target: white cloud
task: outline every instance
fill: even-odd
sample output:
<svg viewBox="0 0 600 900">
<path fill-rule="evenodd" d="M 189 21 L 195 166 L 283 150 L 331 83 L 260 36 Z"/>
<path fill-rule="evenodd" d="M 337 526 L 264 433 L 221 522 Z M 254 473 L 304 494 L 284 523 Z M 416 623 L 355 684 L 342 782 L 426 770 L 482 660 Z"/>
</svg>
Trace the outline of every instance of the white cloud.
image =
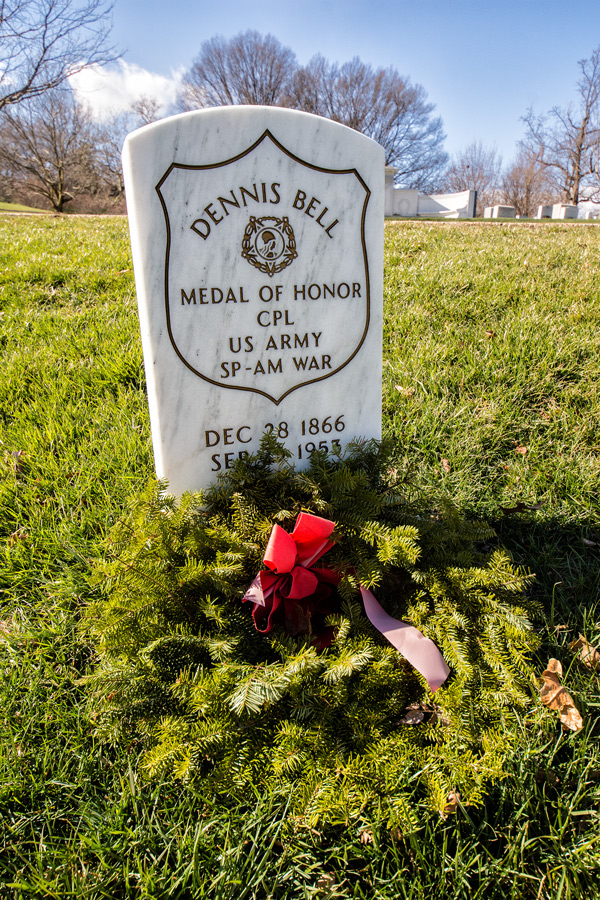
<svg viewBox="0 0 600 900">
<path fill-rule="evenodd" d="M 116 113 L 124 112 L 129 109 L 132 103 L 141 98 L 148 98 L 156 101 L 159 105 L 159 113 L 164 114 L 169 106 L 175 101 L 184 72 L 183 68 L 173 71 L 170 77 L 151 72 L 136 65 L 121 60 L 114 66 L 108 67 L 92 66 L 70 77 L 70 83 L 78 98 L 89 106 L 92 116 L 99 120 L 105 119 Z"/>
</svg>

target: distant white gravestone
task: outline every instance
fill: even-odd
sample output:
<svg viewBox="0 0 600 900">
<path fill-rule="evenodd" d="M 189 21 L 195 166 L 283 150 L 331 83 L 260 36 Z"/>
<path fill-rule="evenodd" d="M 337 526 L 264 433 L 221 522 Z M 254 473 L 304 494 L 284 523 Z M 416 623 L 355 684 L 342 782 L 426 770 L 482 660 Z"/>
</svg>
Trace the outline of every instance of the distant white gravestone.
<svg viewBox="0 0 600 900">
<path fill-rule="evenodd" d="M 201 489 L 227 470 L 243 455 L 257 450 L 263 432 L 273 432 L 292 453 L 294 462 L 302 468 L 314 448 L 331 449 L 358 437 L 381 437 L 384 150 L 372 140 L 342 125 L 306 113 L 269 107 L 229 107 L 190 112 L 133 131 L 124 144 L 123 161 L 157 476 L 167 478 L 172 493 Z"/>
</svg>

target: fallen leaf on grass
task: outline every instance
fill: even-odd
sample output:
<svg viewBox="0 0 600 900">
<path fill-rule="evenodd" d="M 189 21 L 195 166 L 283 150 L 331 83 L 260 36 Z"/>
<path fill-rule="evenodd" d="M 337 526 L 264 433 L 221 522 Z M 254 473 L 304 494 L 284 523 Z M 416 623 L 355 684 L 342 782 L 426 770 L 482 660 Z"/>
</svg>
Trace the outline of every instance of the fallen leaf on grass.
<svg viewBox="0 0 600 900">
<path fill-rule="evenodd" d="M 7 546 L 13 546 L 19 542 L 27 540 L 29 536 L 27 532 L 23 528 L 19 528 L 11 533 L 7 540 Z"/>
<path fill-rule="evenodd" d="M 574 651 L 579 651 L 578 658 L 583 664 L 595 671 L 600 671 L 600 650 L 590 644 L 582 634 L 579 634 L 579 638 L 569 643 L 569 648 Z"/>
<path fill-rule="evenodd" d="M 598 543 L 585 538 L 582 538 L 583 543 L 585 546 L 594 547 L 598 546 Z"/>
<path fill-rule="evenodd" d="M 443 470 L 447 473 L 451 472 L 451 468 L 448 460 L 444 458 L 441 458 L 441 462 Z"/>
<path fill-rule="evenodd" d="M 451 791 L 448 795 L 446 799 L 446 803 L 441 813 L 442 818 L 447 818 L 447 816 L 456 812 L 458 808 L 458 806 L 460 799 L 460 793 L 458 792 Z"/>
<path fill-rule="evenodd" d="M 492 330 L 486 330 L 485 335 L 488 339 L 491 339 L 495 337 L 496 336 L 496 332 Z"/>
<path fill-rule="evenodd" d="M 24 469 L 25 453 L 22 449 L 21 450 L 13 451 L 5 455 L 5 461 L 11 466 L 13 475 L 16 479 L 22 474 Z"/>
<path fill-rule="evenodd" d="M 409 397 L 415 394 L 415 388 L 406 388 L 399 385 L 395 385 L 395 388 L 401 395 Z"/>
<path fill-rule="evenodd" d="M 518 501 L 514 507 L 499 507 L 503 514 L 510 514 L 515 512 L 532 511 L 537 511 L 541 509 L 544 505 L 544 501 L 541 501 L 535 504 L 526 504 L 522 501 Z"/>
<path fill-rule="evenodd" d="M 7 637 L 12 633 L 13 629 L 13 624 L 12 620 L 9 619 L 5 620 L 0 620 L 0 638 Z"/>
<path fill-rule="evenodd" d="M 416 725 L 424 722 L 434 724 L 437 722 L 446 727 L 450 725 L 450 721 L 445 717 L 440 707 L 422 701 L 411 703 L 405 708 L 403 717 L 399 720 L 399 724 L 410 725 Z"/>
<path fill-rule="evenodd" d="M 529 449 L 525 446 L 521 445 L 517 442 L 515 442 L 516 446 L 515 447 L 515 452 L 521 455 L 526 455 Z"/>
<path fill-rule="evenodd" d="M 365 829 L 360 832 L 360 840 L 361 844 L 365 845 L 369 844 L 373 844 L 374 840 L 373 831 L 369 829 Z"/>
<path fill-rule="evenodd" d="M 562 667 L 559 661 L 555 659 L 550 659 L 546 669 L 543 673 L 543 681 L 540 691 L 540 698 L 543 704 L 550 709 L 558 710 L 563 727 L 574 732 L 581 730 L 583 723 L 582 717 L 577 709 L 571 696 L 561 684 L 559 679 L 562 675 Z"/>
<path fill-rule="evenodd" d="M 336 884 L 336 879 L 334 873 L 323 873 L 318 879 L 315 886 L 317 890 L 321 891 L 328 890 L 332 889 Z"/>
<path fill-rule="evenodd" d="M 413 725 L 422 723 L 425 717 L 425 712 L 420 708 L 420 704 L 411 704 L 407 709 L 404 716 L 399 720 L 400 724 Z"/>
</svg>

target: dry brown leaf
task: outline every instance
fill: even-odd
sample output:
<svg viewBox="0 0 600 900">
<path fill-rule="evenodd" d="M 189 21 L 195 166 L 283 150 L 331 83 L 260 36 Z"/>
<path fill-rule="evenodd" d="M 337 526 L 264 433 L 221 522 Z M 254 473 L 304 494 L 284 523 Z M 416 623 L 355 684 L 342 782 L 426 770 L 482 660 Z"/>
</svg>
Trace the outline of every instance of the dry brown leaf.
<svg viewBox="0 0 600 900">
<path fill-rule="evenodd" d="M 373 831 L 369 829 L 365 829 L 360 832 L 360 841 L 362 845 L 372 844 L 374 841 Z"/>
<path fill-rule="evenodd" d="M 495 337 L 496 336 L 496 332 L 493 330 L 486 330 L 485 334 L 488 339 L 491 339 Z"/>
<path fill-rule="evenodd" d="M 448 460 L 444 458 L 441 458 L 441 462 L 443 470 L 447 473 L 451 472 L 451 468 Z"/>
<path fill-rule="evenodd" d="M 500 509 L 503 514 L 511 514 L 516 512 L 531 511 L 537 511 L 541 509 L 544 504 L 544 501 L 540 501 L 535 504 L 527 504 L 521 501 L 518 501 L 514 507 L 507 507 L 499 506 Z"/>
<path fill-rule="evenodd" d="M 8 546 L 12 546 L 19 542 L 27 540 L 29 536 L 27 532 L 23 528 L 19 528 L 10 534 L 7 540 Z"/>
<path fill-rule="evenodd" d="M 409 397 L 415 394 L 415 388 L 406 388 L 399 385 L 395 385 L 395 388 L 401 395 Z"/>
<path fill-rule="evenodd" d="M 403 718 L 399 720 L 400 724 L 410 725 L 414 725 L 422 723 L 425 717 L 425 711 L 418 709 L 420 710 L 408 710 L 405 714 Z"/>
<path fill-rule="evenodd" d="M 595 671 L 600 671 L 600 650 L 590 644 L 582 634 L 579 634 L 579 638 L 573 641 L 569 644 L 569 648 L 574 651 L 579 651 L 578 656 L 579 660 L 584 664 Z"/>
<path fill-rule="evenodd" d="M 543 704 L 550 709 L 558 710 L 563 727 L 573 731 L 579 731 L 583 726 L 583 720 L 571 696 L 561 684 L 562 668 L 561 663 L 555 659 L 550 659 L 546 669 L 543 674 L 543 681 L 540 691 L 540 698 Z"/>
<path fill-rule="evenodd" d="M 5 455 L 5 461 L 11 466 L 13 477 L 18 478 L 23 472 L 26 453 L 22 450 L 17 451 L 11 451 Z"/>
<path fill-rule="evenodd" d="M 552 658 L 548 662 L 546 671 L 553 673 L 561 677 L 563 674 L 562 665 L 558 659 Z"/>
<path fill-rule="evenodd" d="M 458 806 L 460 799 L 460 793 L 452 791 L 447 795 L 446 802 L 441 814 L 443 819 L 447 817 L 447 816 L 456 812 L 458 808 Z"/>
<path fill-rule="evenodd" d="M 328 890 L 334 887 L 336 883 L 335 875 L 332 873 L 323 873 L 318 879 L 315 886 L 320 891 Z"/>
<path fill-rule="evenodd" d="M 516 444 L 515 448 L 515 452 L 521 455 L 526 455 L 529 449 L 525 446 L 521 445 L 517 442 L 515 442 Z"/>
<path fill-rule="evenodd" d="M 14 626 L 12 619 L 8 619 L 6 620 L 0 620 L 0 637 L 8 637 L 12 633 Z"/>
</svg>

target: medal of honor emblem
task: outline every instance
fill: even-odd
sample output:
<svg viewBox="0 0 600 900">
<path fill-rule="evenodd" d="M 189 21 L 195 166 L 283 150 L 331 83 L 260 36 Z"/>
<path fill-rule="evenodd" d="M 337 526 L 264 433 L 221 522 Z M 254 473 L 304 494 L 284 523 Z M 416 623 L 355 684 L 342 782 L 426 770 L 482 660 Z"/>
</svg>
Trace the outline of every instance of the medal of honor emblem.
<svg viewBox="0 0 600 900">
<path fill-rule="evenodd" d="M 291 264 L 297 256 L 295 235 L 287 217 L 280 218 L 271 216 L 258 218 L 251 216 L 248 225 L 245 230 L 242 242 L 242 257 L 247 260 L 250 264 L 271 277 Z"/>
</svg>

